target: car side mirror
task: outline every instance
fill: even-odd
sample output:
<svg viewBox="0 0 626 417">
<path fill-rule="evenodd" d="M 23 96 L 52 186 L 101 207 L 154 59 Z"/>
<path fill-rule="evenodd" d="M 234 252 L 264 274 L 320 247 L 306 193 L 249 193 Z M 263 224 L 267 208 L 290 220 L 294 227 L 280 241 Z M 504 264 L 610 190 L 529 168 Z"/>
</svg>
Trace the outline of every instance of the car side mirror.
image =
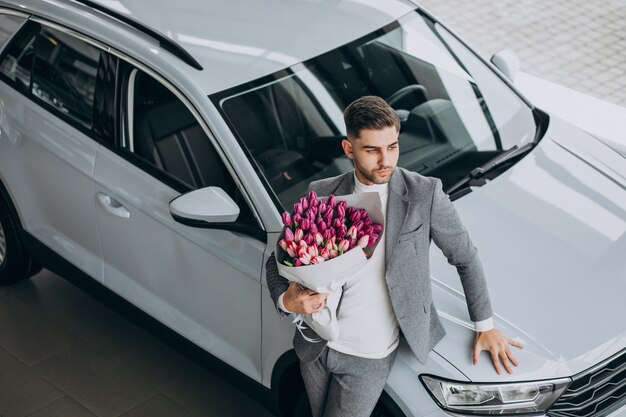
<svg viewBox="0 0 626 417">
<path fill-rule="evenodd" d="M 518 57 L 514 51 L 510 49 L 502 49 L 494 54 L 490 60 L 493 65 L 497 67 L 512 83 L 516 77 L 520 67 L 520 62 Z"/>
<path fill-rule="evenodd" d="M 191 226 L 201 226 L 207 223 L 230 223 L 235 221 L 240 213 L 240 209 L 227 193 L 219 187 L 212 186 L 195 190 L 182 195 L 176 198 L 170 202 L 170 213 L 175 220 L 183 224 Z"/>
</svg>

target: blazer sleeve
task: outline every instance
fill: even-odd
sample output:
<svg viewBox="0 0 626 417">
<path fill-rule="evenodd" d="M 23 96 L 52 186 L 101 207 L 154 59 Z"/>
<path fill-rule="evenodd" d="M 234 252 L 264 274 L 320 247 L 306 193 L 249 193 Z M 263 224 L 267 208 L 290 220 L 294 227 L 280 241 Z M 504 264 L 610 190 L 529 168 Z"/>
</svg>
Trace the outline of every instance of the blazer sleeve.
<svg viewBox="0 0 626 417">
<path fill-rule="evenodd" d="M 491 317 L 493 313 L 489 297 L 484 271 L 476 250 L 449 197 L 443 190 L 441 181 L 437 179 L 435 184 L 431 209 L 431 236 L 436 245 L 441 249 L 451 265 L 455 266 L 459 274 L 465 295 L 470 318 L 474 322 L 482 321 Z"/>
<path fill-rule="evenodd" d="M 281 318 L 290 315 L 278 307 L 278 299 L 287 289 L 289 285 L 289 281 L 280 275 L 278 269 L 274 252 L 271 253 L 266 263 L 266 280 L 269 291 L 278 313 Z"/>
</svg>

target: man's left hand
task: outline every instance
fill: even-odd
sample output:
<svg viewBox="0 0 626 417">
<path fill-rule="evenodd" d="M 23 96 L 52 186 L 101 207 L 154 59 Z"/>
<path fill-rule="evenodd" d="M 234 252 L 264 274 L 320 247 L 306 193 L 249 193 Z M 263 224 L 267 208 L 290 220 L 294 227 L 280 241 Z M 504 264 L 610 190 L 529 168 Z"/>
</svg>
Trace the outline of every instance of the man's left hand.
<svg viewBox="0 0 626 417">
<path fill-rule="evenodd" d="M 519 348 L 523 348 L 523 345 L 502 335 L 496 328 L 483 332 L 477 332 L 474 340 L 473 357 L 473 362 L 475 366 L 478 362 L 481 351 L 485 350 L 489 352 L 495 369 L 499 375 L 502 373 L 501 366 L 501 361 L 508 373 L 511 374 L 512 372 L 511 364 L 518 367 L 518 362 L 512 354 L 509 345 Z"/>
</svg>

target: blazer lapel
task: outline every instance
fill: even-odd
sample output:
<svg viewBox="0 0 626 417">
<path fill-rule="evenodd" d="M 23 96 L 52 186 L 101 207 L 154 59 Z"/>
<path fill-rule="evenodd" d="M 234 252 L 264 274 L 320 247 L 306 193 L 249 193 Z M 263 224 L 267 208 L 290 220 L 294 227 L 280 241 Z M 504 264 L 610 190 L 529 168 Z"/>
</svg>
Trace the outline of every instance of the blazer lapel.
<svg viewBox="0 0 626 417">
<path fill-rule="evenodd" d="M 329 192 L 328 194 L 333 194 L 337 196 L 344 195 L 348 195 L 354 193 L 354 171 L 349 171 L 341 176 L 339 183 L 336 189 Z"/>
<path fill-rule="evenodd" d="M 400 233 L 404 226 L 409 210 L 410 201 L 407 196 L 407 190 L 404 178 L 399 168 L 396 168 L 389 183 L 387 209 L 385 227 L 386 228 L 385 237 L 386 242 L 385 249 L 386 270 L 388 270 L 394 254 L 398 241 Z"/>
</svg>

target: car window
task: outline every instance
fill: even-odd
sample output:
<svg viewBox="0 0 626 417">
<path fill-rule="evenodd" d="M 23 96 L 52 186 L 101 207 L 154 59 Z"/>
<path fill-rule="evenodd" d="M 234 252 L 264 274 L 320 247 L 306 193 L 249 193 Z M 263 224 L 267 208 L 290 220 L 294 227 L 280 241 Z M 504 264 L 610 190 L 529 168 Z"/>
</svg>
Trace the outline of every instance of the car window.
<svg viewBox="0 0 626 417">
<path fill-rule="evenodd" d="M 129 129 L 123 144 L 125 148 L 161 171 L 183 183 L 191 189 L 195 189 L 210 186 L 218 186 L 234 197 L 235 185 L 233 180 L 204 131 L 189 109 L 172 91 L 143 71 L 136 69 L 130 74 L 129 83 L 128 123 Z"/>
<path fill-rule="evenodd" d="M 11 15 L 0 14 L 0 50 L 11 37 L 21 26 L 26 20 L 25 18 Z"/>
<path fill-rule="evenodd" d="M 264 179 L 268 190 L 284 208 L 290 207 L 306 190 L 311 181 L 334 176 L 353 169 L 352 161 L 345 156 L 340 145 L 345 135 L 342 112 L 349 103 L 365 94 L 384 97 L 396 111 L 401 121 L 398 166 L 441 179 L 445 188 L 455 184 L 475 168 L 515 145 L 520 146 L 531 141 L 535 137 L 536 127 L 532 111 L 500 78 L 461 43 L 427 17 L 412 11 L 399 20 L 378 31 L 269 76 L 210 96 Z"/>
<path fill-rule="evenodd" d="M 13 42 L 9 45 L 0 65 L 0 73 L 4 75 L 15 88 L 23 92 L 28 92 L 30 87 L 31 72 L 32 68 L 35 41 L 39 30 L 39 25 L 35 24 L 29 24 L 22 29 L 17 35 Z"/>
<path fill-rule="evenodd" d="M 93 121 L 93 107 L 97 73 L 101 54 L 101 50 L 75 37 L 54 29 L 43 27 L 36 40 L 34 51 L 34 61 L 31 93 L 36 97 L 87 128 L 91 128 Z"/>
</svg>

